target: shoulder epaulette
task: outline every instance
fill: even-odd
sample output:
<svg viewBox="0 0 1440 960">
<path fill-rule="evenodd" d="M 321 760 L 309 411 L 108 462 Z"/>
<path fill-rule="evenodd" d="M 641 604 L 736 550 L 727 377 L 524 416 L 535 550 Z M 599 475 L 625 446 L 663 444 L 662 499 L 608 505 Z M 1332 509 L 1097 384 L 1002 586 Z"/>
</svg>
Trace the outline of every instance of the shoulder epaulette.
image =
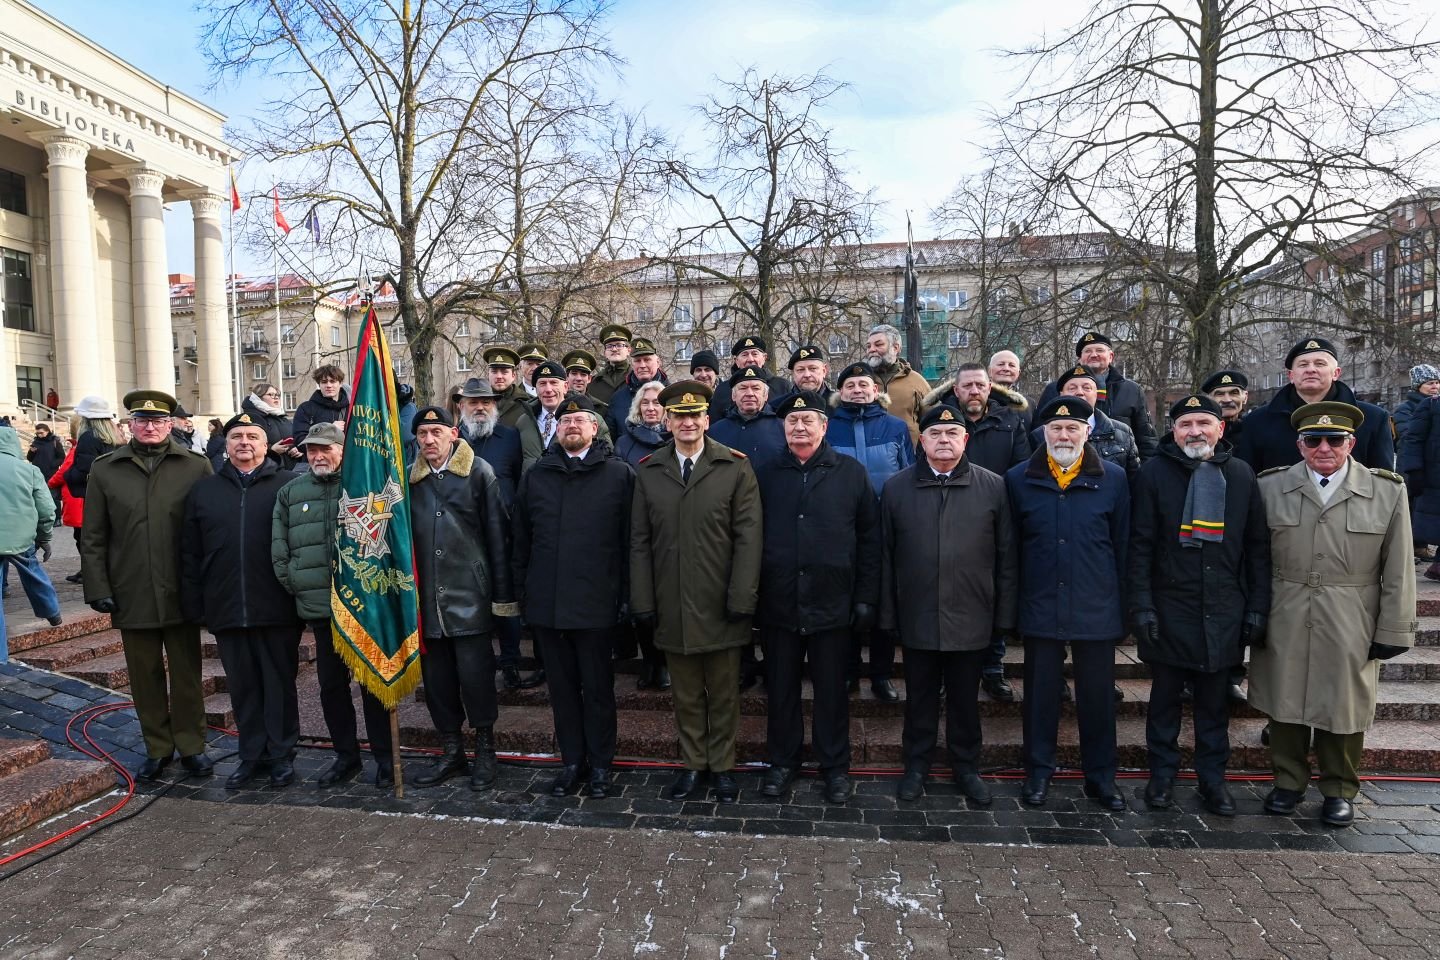
<svg viewBox="0 0 1440 960">
<path fill-rule="evenodd" d="M 748 457 L 744 452 L 730 447 L 731 454 L 737 459 L 744 460 L 748 459 Z"/>
<path fill-rule="evenodd" d="M 1257 476 L 1264 476 L 1285 471 L 1289 469 L 1288 464 L 1283 466 L 1277 466 L 1269 468 L 1260 472 Z"/>
<path fill-rule="evenodd" d="M 645 456 L 639 461 L 638 461 L 637 465 L 643 464 L 650 460 L 654 455 L 653 453 Z"/>
<path fill-rule="evenodd" d="M 1399 473 L 1387 469 L 1371 467 L 1370 471 L 1373 475 L 1380 476 L 1397 483 L 1405 483 L 1405 478 Z"/>
</svg>

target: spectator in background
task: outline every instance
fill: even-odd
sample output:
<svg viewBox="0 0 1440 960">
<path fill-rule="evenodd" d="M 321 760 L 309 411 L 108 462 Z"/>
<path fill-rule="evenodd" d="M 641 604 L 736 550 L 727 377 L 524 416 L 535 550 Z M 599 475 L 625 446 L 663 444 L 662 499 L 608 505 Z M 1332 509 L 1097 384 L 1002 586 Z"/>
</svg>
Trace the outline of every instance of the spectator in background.
<svg viewBox="0 0 1440 960">
<path fill-rule="evenodd" d="M 62 473 L 66 493 L 77 504 L 72 517 L 68 510 L 65 515 L 65 525 L 73 528 L 76 544 L 80 542 L 83 505 L 87 492 L 89 475 L 97 458 L 118 448 L 124 441 L 107 402 L 98 396 L 91 395 L 83 398 L 74 410 L 71 422 L 71 431 L 74 443 L 70 465 Z M 83 565 L 81 570 L 66 578 L 67 582 L 82 583 Z"/>
<path fill-rule="evenodd" d="M 0 429 L 0 574 L 13 565 L 17 568 L 22 586 L 36 615 L 47 618 L 52 625 L 60 625 L 59 603 L 53 586 L 36 556 L 37 548 L 44 560 L 49 560 L 54 519 L 54 503 L 39 469 L 22 459 L 18 435 L 12 428 Z M 0 612 L 0 663 L 9 659 L 2 612 Z"/>
<path fill-rule="evenodd" d="M 253 420 L 266 431 L 269 447 L 268 456 L 277 463 L 284 464 L 290 461 L 292 453 L 298 453 L 288 441 L 293 433 L 291 420 L 285 415 L 281 393 L 278 387 L 262 382 L 256 384 L 249 395 L 241 403 L 241 412 L 250 414 Z M 223 438 L 220 446 L 223 451 Z"/>
<path fill-rule="evenodd" d="M 1405 476 L 1414 508 L 1412 518 L 1413 539 L 1418 548 L 1424 544 L 1432 557 L 1435 553 L 1427 548 L 1432 544 L 1440 544 L 1440 397 L 1428 397 L 1414 412 L 1401 442 L 1399 465 Z M 1440 558 L 1430 564 L 1424 575 L 1428 580 L 1440 580 Z"/>
<path fill-rule="evenodd" d="M 662 446 L 669 438 L 664 429 L 664 409 L 657 398 L 666 385 L 659 381 L 650 381 L 639 386 L 617 441 L 616 454 L 633 466 Z"/>
<path fill-rule="evenodd" d="M 48 390 L 46 397 L 46 406 L 53 410 L 58 411 L 60 404 L 60 397 L 57 392 L 53 387 Z"/>
<path fill-rule="evenodd" d="M 416 411 L 413 386 L 397 382 L 396 388 L 399 411 L 401 434 L 403 442 L 404 460 L 407 467 L 414 462 L 418 449 L 413 439 L 412 426 Z"/>
<path fill-rule="evenodd" d="M 300 404 L 295 413 L 292 428 L 289 435 L 296 445 L 307 437 L 311 426 L 320 422 L 334 422 L 343 433 L 348 416 L 350 399 L 344 387 L 345 374 L 341 368 L 331 363 L 319 367 L 312 376 L 318 387 L 308 400 Z M 293 444 L 289 452 L 294 459 L 302 459 L 303 453 Z"/>
<path fill-rule="evenodd" d="M 1409 370 L 1411 386 L 1404 400 L 1397 405 L 1392 415 L 1392 420 L 1397 446 L 1403 441 L 1406 431 L 1413 416 L 1428 398 L 1440 395 L 1440 367 L 1428 364 L 1418 364 Z"/>
<path fill-rule="evenodd" d="M 204 454 L 207 448 L 207 444 L 196 437 L 196 430 L 191 416 L 184 406 L 177 404 L 172 420 L 172 437 L 194 452 Z"/>
<path fill-rule="evenodd" d="M 47 483 L 66 459 L 67 452 L 61 439 L 52 433 L 49 425 L 45 423 L 38 423 L 35 428 L 34 437 L 25 458 L 40 470 Z M 62 502 L 59 486 L 51 489 L 57 513 L 61 508 Z"/>
<path fill-rule="evenodd" d="M 719 381 L 720 362 L 714 352 L 708 349 L 695 352 L 691 359 L 691 374 L 692 378 L 713 390 L 717 389 Z"/>
</svg>

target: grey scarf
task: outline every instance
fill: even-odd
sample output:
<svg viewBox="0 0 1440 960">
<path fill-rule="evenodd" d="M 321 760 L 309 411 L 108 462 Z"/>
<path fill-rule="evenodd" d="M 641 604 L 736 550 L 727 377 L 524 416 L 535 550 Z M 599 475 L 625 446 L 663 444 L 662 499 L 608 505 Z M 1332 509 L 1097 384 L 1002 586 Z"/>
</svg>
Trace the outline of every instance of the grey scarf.
<svg viewBox="0 0 1440 960">
<path fill-rule="evenodd" d="M 1224 520 L 1226 496 L 1226 480 L 1220 465 L 1209 461 L 1195 463 L 1188 486 L 1182 514 L 1179 538 L 1182 547 L 1200 548 L 1204 542 L 1222 543 L 1224 539 Z"/>
</svg>

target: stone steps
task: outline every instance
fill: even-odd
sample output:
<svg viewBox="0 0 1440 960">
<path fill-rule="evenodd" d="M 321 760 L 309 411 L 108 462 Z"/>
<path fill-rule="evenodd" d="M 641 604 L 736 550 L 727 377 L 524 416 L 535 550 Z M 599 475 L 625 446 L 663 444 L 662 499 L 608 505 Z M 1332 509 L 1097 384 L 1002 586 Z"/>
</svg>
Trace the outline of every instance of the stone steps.
<svg viewBox="0 0 1440 960">
<path fill-rule="evenodd" d="M 59 626 L 51 627 L 47 625 L 42 628 L 13 634 L 7 638 L 11 656 L 21 659 L 24 652 L 67 640 L 86 636 L 111 629 L 109 614 L 95 614 L 87 613 L 81 616 L 69 617 Z"/>
<path fill-rule="evenodd" d="M 20 659 L 29 666 L 54 672 L 68 672 L 71 668 L 82 666 L 103 657 L 121 653 L 123 648 L 120 631 L 113 629 L 106 630 L 33 648 L 20 655 Z"/>
<path fill-rule="evenodd" d="M 66 668 L 63 673 L 91 683 L 121 692 L 128 691 L 129 683 L 128 667 L 123 653 L 112 653 Z M 222 664 L 218 659 L 201 659 L 202 686 L 206 696 L 224 691 L 226 678 Z"/>
<path fill-rule="evenodd" d="M 41 740 L 0 739 L 0 838 L 8 837 L 115 788 L 116 780 L 113 768 L 104 762 L 52 759 L 48 744 Z"/>
</svg>

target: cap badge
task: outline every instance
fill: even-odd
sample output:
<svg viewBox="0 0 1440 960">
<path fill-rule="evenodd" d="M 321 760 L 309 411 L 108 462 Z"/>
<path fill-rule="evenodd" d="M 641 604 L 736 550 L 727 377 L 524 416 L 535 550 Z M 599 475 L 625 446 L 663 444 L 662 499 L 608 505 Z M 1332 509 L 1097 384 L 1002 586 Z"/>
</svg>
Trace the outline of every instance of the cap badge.
<svg viewBox="0 0 1440 960">
<path fill-rule="evenodd" d="M 1317 341 L 1313 339 L 1307 342 L 1306 347 L 1312 349 L 1320 349 L 1320 346 Z"/>
<path fill-rule="evenodd" d="M 742 347 L 754 347 L 754 341 L 750 338 L 747 337 L 742 343 Z"/>
<path fill-rule="evenodd" d="M 800 359 L 804 359 L 809 357 L 812 355 L 810 350 L 806 349 L 802 349 L 799 354 Z"/>
<path fill-rule="evenodd" d="M 1185 404 L 1186 408 L 1197 408 L 1201 406 L 1200 400 L 1196 397 L 1192 396 Z"/>
<path fill-rule="evenodd" d="M 682 403 L 691 404 L 698 402 L 694 394 L 686 392 L 682 397 Z"/>
<path fill-rule="evenodd" d="M 248 414 L 242 414 L 239 418 L 238 422 L 242 424 L 250 424 L 253 422 Z"/>
<path fill-rule="evenodd" d="M 945 409 L 939 416 L 939 420 L 944 421 L 951 421 L 955 419 L 949 409 Z"/>
<path fill-rule="evenodd" d="M 157 406 L 153 400 L 146 400 L 142 406 L 142 409 L 147 410 L 156 410 Z"/>
<path fill-rule="evenodd" d="M 1333 421 L 1331 415 L 1321 415 L 1317 421 L 1317 425 L 1332 425 Z"/>
<path fill-rule="evenodd" d="M 567 412 L 575 412 L 580 410 L 577 402 L 572 400 L 568 405 L 566 409 Z"/>
<path fill-rule="evenodd" d="M 425 418 L 427 421 L 431 421 L 438 420 L 438 413 L 433 410 L 427 412 Z"/>
<path fill-rule="evenodd" d="M 1095 342 L 1095 337 L 1093 333 L 1087 333 L 1084 338 L 1084 342 Z"/>
<path fill-rule="evenodd" d="M 1067 405 L 1061 405 L 1056 409 L 1055 414 L 1058 416 L 1069 416 L 1070 412 Z"/>
<path fill-rule="evenodd" d="M 1232 384 L 1233 380 L 1231 376 L 1225 374 L 1222 378 L 1220 382 L 1223 384 Z"/>
<path fill-rule="evenodd" d="M 1072 371 L 1072 375 L 1083 376 L 1088 375 L 1089 371 L 1082 365 L 1079 365 Z"/>
<path fill-rule="evenodd" d="M 807 406 L 803 398 L 798 398 L 793 405 L 793 409 L 803 408 Z"/>
</svg>

